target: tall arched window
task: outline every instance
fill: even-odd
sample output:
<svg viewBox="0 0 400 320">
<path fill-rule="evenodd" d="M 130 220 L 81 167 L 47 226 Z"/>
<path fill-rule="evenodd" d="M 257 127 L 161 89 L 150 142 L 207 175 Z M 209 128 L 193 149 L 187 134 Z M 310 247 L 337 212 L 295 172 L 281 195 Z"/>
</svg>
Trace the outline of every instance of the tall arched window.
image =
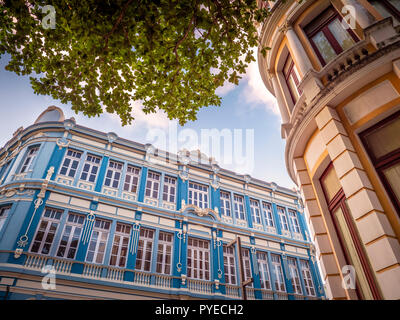
<svg viewBox="0 0 400 320">
<path fill-rule="evenodd" d="M 359 299 L 381 299 L 375 281 L 371 268 L 369 264 L 352 217 L 348 207 L 346 198 L 332 163 L 321 176 L 320 180 L 328 206 L 343 253 L 346 261 L 346 265 L 354 267 L 355 274 L 355 279 L 349 279 L 349 284 L 348 290 L 354 289 L 350 284 L 352 283 L 356 284 L 355 291 Z"/>
</svg>

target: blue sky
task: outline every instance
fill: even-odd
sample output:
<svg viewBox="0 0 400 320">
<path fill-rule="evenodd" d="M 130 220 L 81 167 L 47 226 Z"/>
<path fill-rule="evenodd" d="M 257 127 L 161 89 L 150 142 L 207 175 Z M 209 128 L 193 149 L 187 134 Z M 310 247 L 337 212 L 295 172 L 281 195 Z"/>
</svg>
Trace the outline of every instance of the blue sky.
<svg viewBox="0 0 400 320">
<path fill-rule="evenodd" d="M 11 138 L 13 133 L 21 126 L 26 127 L 32 124 L 43 110 L 52 104 L 63 109 L 66 118 L 75 117 L 77 123 L 104 132 L 115 132 L 121 137 L 142 143 L 152 143 L 159 147 L 163 147 L 152 138 L 152 133 L 156 132 L 168 134 L 170 128 L 177 127 L 178 136 L 184 133 L 196 133 L 200 144 L 202 129 L 216 129 L 220 132 L 228 132 L 234 137 L 235 131 L 243 140 L 242 147 L 247 149 L 246 137 L 252 137 L 248 130 L 254 134 L 254 150 L 244 149 L 250 152 L 254 162 L 245 172 L 236 164 L 216 156 L 220 166 L 224 168 L 242 173 L 246 173 L 256 178 L 290 188 L 296 186 L 287 174 L 284 159 L 285 142 L 280 135 L 280 128 L 281 120 L 277 110 L 276 101 L 267 90 L 261 80 L 256 62 L 252 63 L 238 86 L 227 84 L 218 91 L 222 97 L 222 105 L 218 107 L 207 107 L 199 111 L 197 121 L 187 123 L 183 128 L 168 120 L 165 114 L 160 112 L 150 116 L 142 114 L 139 103 L 134 103 L 134 114 L 136 119 L 133 125 L 122 127 L 117 116 L 107 114 L 94 118 L 88 118 L 80 114 L 75 114 L 69 105 L 62 104 L 48 96 L 35 95 L 30 85 L 29 78 L 19 76 L 4 69 L 8 61 L 8 56 L 1 56 L 0 61 L 0 87 L 2 116 L 0 120 L 0 145 L 2 146 Z M 178 150 L 182 146 L 190 150 L 201 147 L 187 141 L 187 144 L 178 144 Z M 234 153 L 237 140 L 232 139 Z"/>
</svg>

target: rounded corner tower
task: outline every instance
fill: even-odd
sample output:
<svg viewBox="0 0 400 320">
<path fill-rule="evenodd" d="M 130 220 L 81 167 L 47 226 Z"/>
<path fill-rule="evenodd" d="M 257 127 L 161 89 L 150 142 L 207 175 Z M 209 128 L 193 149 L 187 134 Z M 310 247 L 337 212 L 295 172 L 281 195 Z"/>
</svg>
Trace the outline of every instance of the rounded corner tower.
<svg viewBox="0 0 400 320">
<path fill-rule="evenodd" d="M 400 57 L 400 0 L 369 1 L 365 0 L 336 0 L 278 1 L 259 1 L 260 5 L 270 7 L 271 13 L 261 27 L 261 43 L 258 57 L 260 73 L 266 87 L 277 99 L 282 120 L 281 133 L 286 142 L 285 158 L 288 173 L 301 189 L 307 217 L 317 249 L 317 257 L 321 267 L 328 299 L 400 299 Z M 261 47 L 270 47 L 265 56 L 261 52 Z"/>
</svg>

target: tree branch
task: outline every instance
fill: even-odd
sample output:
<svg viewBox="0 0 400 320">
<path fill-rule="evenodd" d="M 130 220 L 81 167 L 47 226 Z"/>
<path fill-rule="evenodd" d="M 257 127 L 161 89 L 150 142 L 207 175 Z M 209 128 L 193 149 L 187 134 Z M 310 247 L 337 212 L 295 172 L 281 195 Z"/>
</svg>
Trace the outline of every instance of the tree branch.
<svg viewBox="0 0 400 320">
<path fill-rule="evenodd" d="M 104 36 L 105 40 L 105 46 L 103 49 L 103 51 L 107 50 L 108 46 L 109 37 L 113 34 L 121 22 L 123 18 L 128 7 L 133 0 L 128 0 L 123 7 L 119 16 L 110 32 L 109 32 Z"/>
<path fill-rule="evenodd" d="M 195 24 L 197 9 L 197 3 L 196 1 L 193 15 L 191 19 L 184 35 L 176 44 L 174 48 L 174 52 L 176 59 L 176 60 L 179 65 L 179 59 L 178 55 L 177 50 L 180 44 L 186 39 L 189 34 L 191 27 L 192 24 Z"/>
</svg>

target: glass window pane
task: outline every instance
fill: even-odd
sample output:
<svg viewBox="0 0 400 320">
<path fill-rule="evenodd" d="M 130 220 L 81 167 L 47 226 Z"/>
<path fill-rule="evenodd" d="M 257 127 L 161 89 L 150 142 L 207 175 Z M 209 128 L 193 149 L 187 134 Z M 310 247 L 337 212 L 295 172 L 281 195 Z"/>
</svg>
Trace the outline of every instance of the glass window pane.
<svg viewBox="0 0 400 320">
<path fill-rule="evenodd" d="M 337 19 L 330 23 L 328 27 L 343 50 L 344 51 L 352 47 L 355 43 L 354 39 L 351 36 L 348 32 L 348 31 L 344 29 L 341 23 L 338 19 Z"/>
<path fill-rule="evenodd" d="M 382 171 L 388 181 L 397 199 L 398 203 L 400 203 L 400 162 L 393 166 Z"/>
<path fill-rule="evenodd" d="M 366 284 L 368 283 L 364 272 L 356 246 L 347 222 L 343 211 L 341 207 L 339 207 L 334 210 L 333 215 L 339 231 L 340 242 L 342 246 L 344 246 L 345 253 L 347 253 L 347 259 L 351 260 L 346 262 L 354 266 L 356 273 L 355 273 L 357 278 L 362 279 L 361 281 L 357 281 L 361 287 L 363 292 L 366 293 L 370 291 Z M 348 208 L 346 204 L 347 210 Z"/>
<path fill-rule="evenodd" d="M 390 4 L 394 6 L 396 9 L 400 11 L 400 0 L 388 0 Z"/>
<path fill-rule="evenodd" d="M 323 185 L 327 199 L 329 203 L 333 198 L 339 191 L 341 189 L 341 185 L 336 173 L 336 172 L 333 166 L 326 175 L 320 180 Z"/>
<path fill-rule="evenodd" d="M 319 52 L 323 58 L 326 63 L 328 63 L 337 56 L 336 52 L 335 51 L 325 36 L 322 31 L 319 31 L 312 39 L 317 47 Z"/>
<path fill-rule="evenodd" d="M 379 158 L 387 154 L 400 148 L 400 140 L 399 136 L 400 128 L 400 117 L 397 118 L 387 123 L 383 126 L 378 127 L 377 129 L 365 135 L 365 139 L 368 147 L 376 158 Z"/>
</svg>

